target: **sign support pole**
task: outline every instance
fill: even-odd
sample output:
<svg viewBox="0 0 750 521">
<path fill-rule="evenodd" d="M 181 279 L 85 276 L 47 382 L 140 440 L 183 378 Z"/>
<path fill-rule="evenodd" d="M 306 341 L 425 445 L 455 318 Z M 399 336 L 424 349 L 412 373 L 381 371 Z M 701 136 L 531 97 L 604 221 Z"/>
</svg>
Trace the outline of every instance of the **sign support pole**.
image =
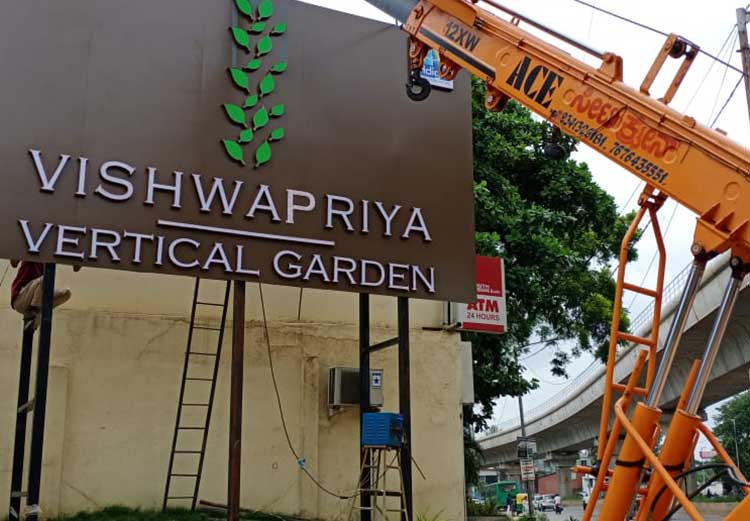
<svg viewBox="0 0 750 521">
<path fill-rule="evenodd" d="M 48 381 L 52 324 L 53 306 L 56 266 L 51 264 L 45 264 L 42 289 L 41 326 L 40 328 L 33 413 L 28 482 L 27 508 L 29 509 L 26 519 L 30 521 L 35 521 L 39 518 L 40 512 L 39 506 L 42 468 L 44 435 Z"/>
<path fill-rule="evenodd" d="M 240 512 L 241 468 L 242 412 L 243 384 L 244 356 L 245 310 L 245 298 L 246 282 L 238 280 L 234 282 L 232 336 L 231 382 L 230 397 L 229 453 L 228 478 L 228 521 L 238 521 Z"/>
<path fill-rule="evenodd" d="M 398 297 L 398 337 L 399 379 L 399 401 L 400 413 L 403 417 L 404 425 L 404 438 L 401 450 L 401 462 L 407 517 L 404 521 L 413 521 L 412 461 L 411 452 L 411 415 L 410 392 L 410 353 L 409 330 L 409 299 L 405 297 Z"/>
<path fill-rule="evenodd" d="M 533 498 L 534 492 L 534 480 L 530 480 L 526 482 L 527 486 L 527 490 L 529 511 L 529 515 L 533 516 L 534 514 Z M 522 436 L 526 439 L 526 429 L 524 417 L 522 395 L 518 396 L 519 407 L 519 411 L 521 424 Z"/>
<path fill-rule="evenodd" d="M 360 462 L 366 470 L 361 477 L 362 481 L 360 488 L 367 491 L 371 488 L 370 477 L 371 453 L 365 450 L 361 444 L 364 414 L 370 411 L 370 294 L 363 293 L 359 295 L 359 340 L 360 394 L 360 416 L 359 420 L 360 426 Z M 371 505 L 371 495 L 368 491 L 360 494 L 360 513 L 361 521 L 371 521 L 372 516 Z"/>
</svg>

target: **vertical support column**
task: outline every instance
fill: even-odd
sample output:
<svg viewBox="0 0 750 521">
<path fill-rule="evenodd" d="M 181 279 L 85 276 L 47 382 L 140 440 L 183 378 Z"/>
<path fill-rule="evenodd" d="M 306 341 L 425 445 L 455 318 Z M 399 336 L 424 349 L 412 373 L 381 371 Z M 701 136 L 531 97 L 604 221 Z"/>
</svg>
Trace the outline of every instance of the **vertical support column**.
<svg viewBox="0 0 750 521">
<path fill-rule="evenodd" d="M 403 417 L 404 423 L 404 441 L 401 451 L 401 461 L 406 508 L 408 519 L 402 521 L 413 521 L 412 461 L 411 454 L 411 417 L 410 394 L 410 353 L 409 330 L 409 299 L 405 297 L 398 297 L 398 336 L 399 370 L 399 401 L 400 413 Z"/>
<path fill-rule="evenodd" d="M 39 507 L 46 407 L 51 338 L 53 306 L 56 268 L 55 264 L 45 264 L 42 291 L 41 324 L 37 362 L 37 368 L 32 425 L 29 474 L 28 479 L 28 495 L 27 499 L 28 511 L 27 520 L 36 521 L 39 516 Z"/>
<path fill-rule="evenodd" d="M 750 73 L 750 46 L 748 43 L 748 31 L 747 33 L 748 15 L 747 10 L 743 7 L 736 9 L 737 24 L 740 47 L 741 61 L 744 74 L 744 81 L 747 100 L 748 111 L 750 115 L 750 77 L 748 76 Z"/>
<path fill-rule="evenodd" d="M 361 476 L 361 488 L 367 490 L 371 488 L 370 480 L 371 476 L 369 465 L 372 465 L 370 454 L 361 445 L 363 422 L 363 415 L 370 410 L 370 305 L 369 294 L 363 293 L 359 295 L 359 346 L 360 388 L 360 416 L 359 421 L 360 433 L 360 460 L 363 466 L 363 476 Z M 371 495 L 368 491 L 360 494 L 360 521 L 371 521 Z"/>
<path fill-rule="evenodd" d="M 528 498 L 529 515 L 534 515 L 534 509 L 533 500 L 535 485 L 533 480 L 526 481 L 527 494 Z M 519 412 L 521 425 L 522 437 L 527 438 L 526 431 L 522 395 L 519 395 L 518 398 L 519 408 Z M 519 463 L 520 466 L 520 460 Z"/>
<path fill-rule="evenodd" d="M 33 317 L 24 317 L 23 326 L 24 327 L 20 365 L 15 435 L 12 469 L 11 488 L 8 519 L 12 521 L 21 519 L 21 496 L 23 485 L 23 476 L 27 421 L 30 406 L 29 397 L 34 332 L 33 323 Z"/>
<path fill-rule="evenodd" d="M 240 512 L 241 468 L 242 411 L 244 356 L 245 308 L 245 295 L 246 285 L 245 281 L 234 281 L 232 341 L 229 440 L 228 491 L 228 521 L 238 521 Z"/>
</svg>

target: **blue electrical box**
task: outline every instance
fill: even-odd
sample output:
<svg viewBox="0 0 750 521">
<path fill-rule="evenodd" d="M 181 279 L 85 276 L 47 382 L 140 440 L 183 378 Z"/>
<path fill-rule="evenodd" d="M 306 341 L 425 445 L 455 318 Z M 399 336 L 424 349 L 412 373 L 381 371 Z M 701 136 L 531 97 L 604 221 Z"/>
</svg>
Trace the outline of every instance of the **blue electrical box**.
<svg viewBox="0 0 750 521">
<path fill-rule="evenodd" d="M 404 423 L 402 415 L 394 413 L 364 413 L 362 421 L 362 433 L 361 442 L 362 446 L 377 446 L 400 447 L 403 442 Z"/>
</svg>

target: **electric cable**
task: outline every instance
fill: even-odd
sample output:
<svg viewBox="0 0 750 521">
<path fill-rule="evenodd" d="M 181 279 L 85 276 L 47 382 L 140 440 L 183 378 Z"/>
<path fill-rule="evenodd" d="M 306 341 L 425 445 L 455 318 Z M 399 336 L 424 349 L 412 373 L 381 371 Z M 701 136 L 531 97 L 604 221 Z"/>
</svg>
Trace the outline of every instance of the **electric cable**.
<svg viewBox="0 0 750 521">
<path fill-rule="evenodd" d="M 305 460 L 299 454 L 294 447 L 288 429 L 276 377 L 273 359 L 266 313 L 262 284 L 258 283 L 262 311 L 264 335 L 266 342 L 268 361 L 275 395 L 283 431 L 290 451 L 295 458 L 300 468 L 303 472 L 310 480 L 314 484 L 322 491 L 331 496 L 341 500 L 350 500 L 362 495 L 364 491 L 358 489 L 353 493 L 344 495 L 334 491 L 324 486 L 304 465 Z M 387 465 L 385 471 L 375 479 L 378 481 L 384 476 L 388 469 Z M 358 483 L 360 488 L 362 484 L 363 476 Z M 390 465 L 395 461 L 397 455 L 395 455 Z"/>
<path fill-rule="evenodd" d="M 736 475 L 732 467 L 723 463 L 716 463 L 712 464 L 701 465 L 688 470 L 672 477 L 675 481 L 679 480 L 692 474 L 703 470 L 716 469 L 722 469 L 722 471 L 709 480 L 709 484 L 725 474 L 727 474 L 730 480 L 741 486 L 746 487 L 750 486 L 750 484 L 743 481 Z M 652 512 L 661 496 L 668 488 L 665 483 L 659 490 L 651 504 L 650 513 Z M 679 503 L 675 510 L 670 511 L 664 521 L 670 519 L 680 508 Z M 688 496 L 690 500 L 704 489 L 699 489 Z"/>
<path fill-rule="evenodd" d="M 722 77 L 721 81 L 717 90 L 715 98 L 708 120 L 712 119 L 717 106 L 719 100 L 720 94 L 724 86 L 729 69 L 725 67 Z M 738 38 L 736 34 L 732 41 L 732 43 L 729 47 L 730 52 Z"/>
<path fill-rule="evenodd" d="M 665 37 L 669 36 L 670 34 L 653 27 L 618 14 L 611 11 L 606 10 L 588 2 L 581 0 L 571 0 L 574 2 L 586 6 L 620 20 Z M 699 52 L 719 63 L 720 63 L 740 74 L 744 77 L 745 75 L 744 71 L 736 67 L 714 55 L 700 48 Z"/>
<path fill-rule="evenodd" d="M 697 96 L 705 82 L 709 76 L 714 66 L 717 62 L 712 60 L 705 74 L 698 85 L 693 95 L 683 109 L 682 112 L 686 113 L 689 108 L 697 97 Z M 729 44 L 731 37 L 736 34 L 735 31 L 736 25 L 731 28 L 717 55 L 721 55 L 724 51 L 725 47 Z"/>
<path fill-rule="evenodd" d="M 743 81 L 743 78 L 740 78 L 733 89 L 722 107 L 711 124 L 710 126 L 713 127 L 717 123 L 719 118 L 728 105 L 740 85 Z"/>
</svg>

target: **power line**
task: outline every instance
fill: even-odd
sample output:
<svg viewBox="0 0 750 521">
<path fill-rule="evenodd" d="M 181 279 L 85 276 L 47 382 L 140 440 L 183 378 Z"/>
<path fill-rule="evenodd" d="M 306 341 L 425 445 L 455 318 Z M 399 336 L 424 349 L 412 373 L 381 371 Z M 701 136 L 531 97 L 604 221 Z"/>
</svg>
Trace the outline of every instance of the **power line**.
<svg viewBox="0 0 750 521">
<path fill-rule="evenodd" d="M 717 62 L 712 60 L 706 72 L 695 91 L 693 95 L 685 106 L 682 112 L 686 112 L 696 98 L 702 87 L 712 71 L 714 66 Z M 729 43 L 733 35 L 735 35 L 736 24 L 730 30 L 724 42 L 719 50 L 717 54 L 720 55 L 723 53 L 725 48 Z"/>
<path fill-rule="evenodd" d="M 722 107 L 711 124 L 710 126 L 713 127 L 718 121 L 723 112 L 726 108 L 733 97 L 736 91 L 743 80 L 743 78 L 740 78 L 733 89 Z"/>
<path fill-rule="evenodd" d="M 342 500 L 346 500 L 353 499 L 359 496 L 363 492 L 357 491 L 351 494 L 344 495 L 331 490 L 324 486 L 304 465 L 304 459 L 298 453 L 294 447 L 288 429 L 276 377 L 272 354 L 269 332 L 266 313 L 262 284 L 258 284 L 259 289 L 263 321 L 264 334 L 267 348 L 267 353 L 273 386 L 283 431 L 286 439 L 287 444 L 291 452 L 297 461 L 300 468 L 311 481 L 321 490 L 327 494 Z M 361 487 L 361 480 L 359 484 Z"/>
<path fill-rule="evenodd" d="M 710 115 L 708 119 L 711 120 L 716 109 L 719 99 L 720 94 L 723 88 L 727 75 L 729 69 L 725 67 L 720 84 L 716 92 L 714 103 L 712 107 Z M 729 52 L 734 46 L 734 44 L 737 40 L 738 36 L 735 35 L 734 40 L 733 38 L 732 43 L 729 47 Z"/>
<path fill-rule="evenodd" d="M 618 14 L 596 6 L 596 5 L 580 0 L 571 0 L 574 2 L 586 6 L 620 20 L 665 37 L 669 37 L 669 34 L 653 27 Z M 743 71 L 727 62 L 701 48 L 699 52 L 710 58 L 743 75 L 745 75 Z"/>
</svg>

